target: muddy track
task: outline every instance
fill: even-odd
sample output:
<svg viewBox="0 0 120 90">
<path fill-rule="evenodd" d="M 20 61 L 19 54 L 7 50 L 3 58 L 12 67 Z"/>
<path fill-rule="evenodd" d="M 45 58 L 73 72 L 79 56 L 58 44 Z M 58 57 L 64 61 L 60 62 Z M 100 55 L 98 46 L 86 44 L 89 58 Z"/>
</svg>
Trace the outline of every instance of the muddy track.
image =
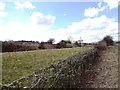
<svg viewBox="0 0 120 90">
<path fill-rule="evenodd" d="M 85 76 L 83 80 L 84 84 L 83 84 L 82 88 L 118 88 L 118 47 L 112 46 L 108 47 L 107 50 L 103 51 L 102 51 L 101 55 L 101 59 L 99 63 L 98 63 L 89 70 L 86 71 Z"/>
</svg>

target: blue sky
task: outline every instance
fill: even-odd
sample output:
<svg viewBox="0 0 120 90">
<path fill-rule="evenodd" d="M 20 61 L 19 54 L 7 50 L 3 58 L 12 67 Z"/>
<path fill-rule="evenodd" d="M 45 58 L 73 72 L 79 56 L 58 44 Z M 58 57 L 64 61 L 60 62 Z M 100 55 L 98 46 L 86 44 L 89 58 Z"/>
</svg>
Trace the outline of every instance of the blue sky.
<svg viewBox="0 0 120 90">
<path fill-rule="evenodd" d="M 0 2 L 0 40 L 29 40 L 42 41 L 46 41 L 50 38 L 55 38 L 56 42 L 58 42 L 63 39 L 67 39 L 71 37 L 72 42 L 73 41 L 78 40 L 82 38 L 84 42 L 96 42 L 100 40 L 106 35 L 111 35 L 115 41 L 116 40 L 118 39 L 118 1 L 116 0 L 114 2 L 109 0 L 110 1 L 103 0 L 103 2 L 35 2 L 25 1 L 19 2 L 21 1 L 11 2 Z"/>
</svg>

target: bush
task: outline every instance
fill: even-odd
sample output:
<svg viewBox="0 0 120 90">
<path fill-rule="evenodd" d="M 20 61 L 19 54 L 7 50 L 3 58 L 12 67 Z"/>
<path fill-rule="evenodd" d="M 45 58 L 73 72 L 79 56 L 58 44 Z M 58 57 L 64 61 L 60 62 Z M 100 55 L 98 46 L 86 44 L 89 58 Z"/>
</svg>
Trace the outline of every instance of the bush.
<svg viewBox="0 0 120 90">
<path fill-rule="evenodd" d="M 115 44 L 114 43 L 114 41 L 113 41 L 111 36 L 107 36 L 105 37 L 104 37 L 102 41 L 105 41 L 107 44 L 107 46 Z"/>
<path fill-rule="evenodd" d="M 107 43 L 104 41 L 99 41 L 95 46 L 95 48 L 102 50 L 105 50 L 107 46 Z"/>
<path fill-rule="evenodd" d="M 23 51 L 35 50 L 39 49 L 37 44 L 30 42 L 32 43 L 27 42 L 23 42 L 13 41 L 5 41 L 3 42 L 2 43 L 2 52 L 10 52 Z"/>
<path fill-rule="evenodd" d="M 14 42 L 10 42 L 4 41 L 6 42 L 2 42 L 2 52 L 11 52 L 16 51 L 16 46 L 17 46 Z"/>
</svg>

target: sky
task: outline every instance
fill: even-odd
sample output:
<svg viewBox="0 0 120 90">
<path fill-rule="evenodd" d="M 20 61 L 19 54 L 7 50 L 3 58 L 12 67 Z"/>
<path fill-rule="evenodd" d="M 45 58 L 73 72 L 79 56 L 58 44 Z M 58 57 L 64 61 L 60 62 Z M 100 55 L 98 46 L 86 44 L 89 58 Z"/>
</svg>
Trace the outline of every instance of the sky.
<svg viewBox="0 0 120 90">
<path fill-rule="evenodd" d="M 59 42 L 61 40 L 65 40 L 69 39 L 73 41 L 76 41 L 82 38 L 83 42 L 96 42 L 102 40 L 104 36 L 109 35 L 113 36 L 113 40 L 118 40 L 118 26 L 119 22 L 118 15 L 118 1 L 120 0 L 104 0 L 97 2 L 39 2 L 35 2 L 31 0 L 20 0 L 12 1 L 0 0 L 0 39 L 1 41 L 10 40 L 16 40 L 14 41 L 21 40 L 29 40 L 42 42 L 40 41 L 46 41 L 50 38 L 54 38 L 55 39 L 55 43 Z"/>
</svg>

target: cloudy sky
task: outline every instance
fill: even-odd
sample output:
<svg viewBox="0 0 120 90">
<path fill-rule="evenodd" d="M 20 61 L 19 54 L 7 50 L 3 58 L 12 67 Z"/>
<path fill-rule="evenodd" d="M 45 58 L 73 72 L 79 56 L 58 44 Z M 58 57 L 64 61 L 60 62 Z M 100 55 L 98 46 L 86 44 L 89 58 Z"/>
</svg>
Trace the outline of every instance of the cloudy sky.
<svg viewBox="0 0 120 90">
<path fill-rule="evenodd" d="M 34 2 L 31 0 L 20 0 L 8 2 L 4 0 L 3 1 L 1 0 L 0 3 L 0 40 L 4 41 L 5 40 L 25 40 L 42 41 L 46 41 L 50 38 L 55 38 L 55 41 L 58 42 L 63 39 L 66 40 L 70 37 L 73 41 L 81 39 L 82 38 L 84 42 L 95 42 L 101 40 L 104 36 L 108 35 L 112 36 L 114 40 L 118 40 L 118 0 L 104 0 L 101 2 Z"/>
</svg>

